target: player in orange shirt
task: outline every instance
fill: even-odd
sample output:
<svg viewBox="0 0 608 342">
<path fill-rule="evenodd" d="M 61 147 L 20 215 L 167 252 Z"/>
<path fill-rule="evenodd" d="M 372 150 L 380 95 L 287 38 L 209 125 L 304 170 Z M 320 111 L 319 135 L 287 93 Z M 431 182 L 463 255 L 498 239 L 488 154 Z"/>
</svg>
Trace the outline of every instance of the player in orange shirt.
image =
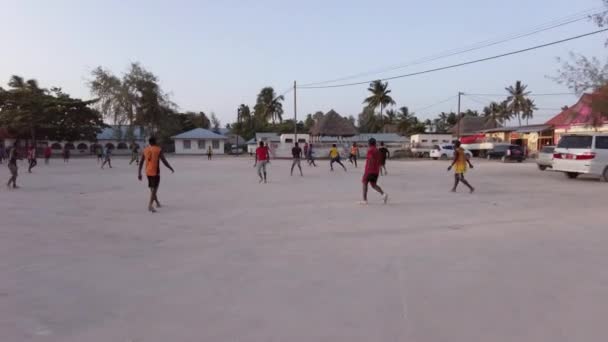
<svg viewBox="0 0 608 342">
<path fill-rule="evenodd" d="M 162 207 L 157 197 L 157 193 L 160 181 L 160 161 L 174 173 L 174 170 L 165 158 L 161 148 L 156 145 L 156 139 L 152 136 L 149 140 L 149 146 L 144 149 L 138 170 L 138 179 L 142 181 L 142 169 L 145 161 L 146 167 L 146 173 L 148 180 L 148 185 L 151 192 L 148 209 L 151 213 L 156 211 L 153 206 L 155 201 L 157 208 Z"/>
</svg>

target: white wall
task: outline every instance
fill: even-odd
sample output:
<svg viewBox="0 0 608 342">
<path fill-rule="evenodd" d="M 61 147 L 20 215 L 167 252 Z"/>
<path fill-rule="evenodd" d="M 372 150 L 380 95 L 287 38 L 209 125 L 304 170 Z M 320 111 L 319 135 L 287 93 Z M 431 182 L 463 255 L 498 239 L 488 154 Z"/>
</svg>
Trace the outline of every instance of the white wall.
<svg viewBox="0 0 608 342">
<path fill-rule="evenodd" d="M 451 134 L 417 134 L 411 136 L 411 140 L 410 142 L 412 147 L 415 147 L 415 145 L 430 146 L 439 144 L 450 143 L 454 140 Z"/>
<path fill-rule="evenodd" d="M 175 139 L 175 154 L 193 154 L 202 155 L 207 154 L 208 148 L 209 146 L 213 146 L 213 141 L 208 139 Z M 224 149 L 225 141 L 219 139 L 214 141 L 220 142 L 218 148 L 213 148 L 213 154 L 216 155 L 220 154 L 224 154 Z M 188 140 L 190 141 L 190 149 L 184 148 L 184 141 Z M 204 142 L 204 146 L 199 146 L 199 141 Z"/>
</svg>

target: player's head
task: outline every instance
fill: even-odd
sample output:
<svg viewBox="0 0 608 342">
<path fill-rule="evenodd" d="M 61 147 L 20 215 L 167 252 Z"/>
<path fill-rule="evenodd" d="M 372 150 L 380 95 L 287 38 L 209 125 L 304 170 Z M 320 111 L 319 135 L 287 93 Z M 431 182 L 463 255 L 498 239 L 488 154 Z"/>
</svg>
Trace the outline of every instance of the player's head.
<svg viewBox="0 0 608 342">
<path fill-rule="evenodd" d="M 295 144 L 295 147 L 297 147 L 299 146 L 298 142 L 295 142 L 294 146 Z"/>
<path fill-rule="evenodd" d="M 262 141 L 260 141 L 259 144 L 260 147 L 264 147 L 264 142 Z"/>
<path fill-rule="evenodd" d="M 376 146 L 376 139 L 374 138 L 370 138 L 368 141 L 369 146 Z"/>
<path fill-rule="evenodd" d="M 155 137 L 153 136 L 151 137 L 150 137 L 148 141 L 150 145 L 156 145 L 157 142 Z"/>
<path fill-rule="evenodd" d="M 380 142 L 380 146 L 384 146 L 384 142 L 382 142 L 384 141 Z"/>
<path fill-rule="evenodd" d="M 357 144 L 355 141 L 352 146 L 355 147 L 357 146 Z"/>
<path fill-rule="evenodd" d="M 454 146 L 457 148 L 461 146 L 461 142 L 457 140 L 455 141 L 454 142 Z"/>
</svg>

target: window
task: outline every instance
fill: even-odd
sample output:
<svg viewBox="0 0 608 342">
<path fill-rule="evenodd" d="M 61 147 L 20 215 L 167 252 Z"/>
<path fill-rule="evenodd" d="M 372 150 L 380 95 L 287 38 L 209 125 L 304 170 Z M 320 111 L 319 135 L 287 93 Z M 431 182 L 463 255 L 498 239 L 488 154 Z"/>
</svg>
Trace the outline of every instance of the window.
<svg viewBox="0 0 608 342">
<path fill-rule="evenodd" d="M 422 143 L 425 143 L 429 141 L 426 139 L 421 140 Z"/>
<path fill-rule="evenodd" d="M 128 147 L 126 143 L 122 142 L 120 142 L 119 144 L 118 142 L 117 149 L 120 150 L 128 149 Z"/>
<path fill-rule="evenodd" d="M 552 146 L 546 146 L 541 149 L 541 153 L 553 153 L 554 151 L 554 147 Z"/>
<path fill-rule="evenodd" d="M 69 150 L 74 150 L 75 148 L 74 144 L 72 143 L 67 143 L 66 145 L 65 143 L 65 148 Z"/>
<path fill-rule="evenodd" d="M 442 147 L 446 150 L 453 150 L 453 146 L 449 145 L 446 145 Z"/>
<path fill-rule="evenodd" d="M 596 148 L 599 149 L 608 149 L 608 136 L 596 136 Z"/>
<path fill-rule="evenodd" d="M 206 147 L 206 141 L 204 140 L 198 140 L 198 149 L 205 149 Z"/>
<path fill-rule="evenodd" d="M 430 141 L 433 143 L 438 143 L 438 139 L 434 139 Z"/>
<path fill-rule="evenodd" d="M 450 143 L 450 141 L 449 140 L 445 140 L 445 139 L 441 141 L 444 143 Z"/>
<path fill-rule="evenodd" d="M 285 143 L 289 144 L 293 143 L 293 139 L 289 138 L 285 140 Z"/>
<path fill-rule="evenodd" d="M 83 151 L 83 150 L 87 150 L 88 146 L 86 144 L 82 143 L 80 143 L 79 145 L 78 143 L 77 149 Z"/>
<path fill-rule="evenodd" d="M 298 139 L 298 142 L 301 143 L 306 143 L 306 139 Z"/>
<path fill-rule="evenodd" d="M 213 140 L 212 143 L 212 148 L 215 149 L 219 149 L 220 145 L 220 144 L 219 140 Z"/>
<path fill-rule="evenodd" d="M 53 143 L 51 146 L 52 149 L 55 150 L 60 150 L 62 149 L 62 145 L 59 143 Z"/>
<path fill-rule="evenodd" d="M 593 136 L 577 135 L 571 135 L 569 136 L 563 136 L 559 142 L 558 147 L 561 148 L 565 148 L 586 149 L 591 148 Z"/>
<path fill-rule="evenodd" d="M 191 149 L 191 141 L 189 140 L 183 140 L 183 148 L 186 149 Z"/>
</svg>

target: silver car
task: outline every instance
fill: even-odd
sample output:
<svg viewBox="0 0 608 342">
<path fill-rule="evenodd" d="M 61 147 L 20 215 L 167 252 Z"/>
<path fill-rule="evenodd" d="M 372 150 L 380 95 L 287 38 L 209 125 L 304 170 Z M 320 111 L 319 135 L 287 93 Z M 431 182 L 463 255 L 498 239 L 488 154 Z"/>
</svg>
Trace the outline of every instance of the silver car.
<svg viewBox="0 0 608 342">
<path fill-rule="evenodd" d="M 553 166 L 553 155 L 555 148 L 555 146 L 543 146 L 538 156 L 537 161 L 538 168 L 543 171 L 547 169 L 548 168 L 552 168 Z"/>
</svg>

